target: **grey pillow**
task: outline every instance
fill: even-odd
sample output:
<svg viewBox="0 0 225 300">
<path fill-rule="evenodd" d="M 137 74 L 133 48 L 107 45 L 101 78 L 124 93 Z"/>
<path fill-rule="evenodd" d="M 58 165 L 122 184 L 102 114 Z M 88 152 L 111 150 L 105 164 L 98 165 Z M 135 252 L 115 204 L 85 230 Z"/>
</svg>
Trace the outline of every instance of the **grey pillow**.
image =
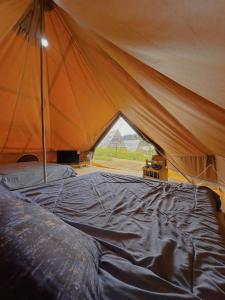
<svg viewBox="0 0 225 300">
<path fill-rule="evenodd" d="M 25 163 L 7 164 L 0 165 L 0 169 L 1 181 L 8 189 L 13 190 L 20 189 L 32 186 L 43 184 L 43 167 L 41 163 L 37 162 L 23 162 Z M 56 180 L 65 179 L 70 177 L 74 177 L 77 175 L 72 166 L 55 164 L 47 164 L 47 179 L 49 183 Z"/>
<path fill-rule="evenodd" d="M 98 267 L 100 252 L 97 243 L 89 236 L 75 228 L 65 223 L 56 216 L 37 205 L 32 203 L 27 203 L 21 200 L 0 199 L 0 291 L 1 299 L 7 300 L 44 299 L 74 299 L 100 299 L 101 292 L 98 274 Z"/>
<path fill-rule="evenodd" d="M 32 202 L 32 200 L 28 198 L 24 195 L 18 191 L 11 191 L 0 182 L 0 195 L 0 199 L 6 200 L 7 199 L 11 200 L 14 199 L 18 199 L 16 200 L 20 199 L 24 200 L 28 202 Z M 0 177 L 0 181 L 1 181 L 1 175 Z"/>
</svg>

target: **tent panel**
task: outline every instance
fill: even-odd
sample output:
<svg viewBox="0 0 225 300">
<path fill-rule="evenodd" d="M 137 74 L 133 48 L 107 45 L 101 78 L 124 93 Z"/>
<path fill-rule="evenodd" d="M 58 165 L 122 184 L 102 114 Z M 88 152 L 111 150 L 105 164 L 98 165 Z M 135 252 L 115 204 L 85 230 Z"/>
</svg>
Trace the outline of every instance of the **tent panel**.
<svg viewBox="0 0 225 300">
<path fill-rule="evenodd" d="M 218 176 L 218 181 L 221 185 L 221 188 L 224 193 L 225 191 L 225 157 L 220 156 L 216 156 L 216 167 L 218 168 L 216 168 Z"/>
<path fill-rule="evenodd" d="M 32 2 L 32 0 L 19 0 L 21 1 L 15 0 L 1 0 L 0 5 L 0 16 L 2 16 L 0 19 L 0 40 L 4 38 L 5 35 L 7 35 L 16 23 L 18 21 L 28 8 L 29 6 Z"/>
<path fill-rule="evenodd" d="M 150 95 L 114 60 L 94 42 L 93 36 L 81 29 L 72 20 L 69 24 L 70 28 L 74 31 L 74 35 L 79 43 L 88 60 L 90 66 L 94 71 L 96 76 L 113 103 L 132 123 L 140 129 L 147 135 L 157 142 L 167 151 L 171 153 L 180 153 L 187 154 L 191 153 L 200 154 L 207 153 L 208 149 L 195 139 L 193 135 L 189 132 L 174 118 Z"/>
<path fill-rule="evenodd" d="M 51 125 L 52 129 L 51 142 L 51 149 L 55 150 L 72 148 L 82 150 L 87 150 L 91 148 L 101 134 L 104 128 L 118 111 L 110 101 L 99 84 L 96 80 L 93 71 L 89 69 L 83 53 L 63 22 L 62 17 L 57 9 L 47 13 L 46 20 L 46 35 L 48 36 L 49 44 L 47 51 L 47 59 L 48 81 L 50 103 Z"/>
<path fill-rule="evenodd" d="M 225 110 L 201 97 L 166 77 L 153 69 L 148 67 L 124 52 L 110 43 L 100 38 L 97 37 L 98 45 L 122 68 L 150 95 L 160 103 L 165 109 L 200 141 L 207 148 L 213 153 L 225 155 L 225 148 L 222 142 L 220 141 L 225 140 Z"/>
<path fill-rule="evenodd" d="M 1 116 L 0 119 L 1 120 L 0 129 L 3 134 L 2 135 L 0 147 L 1 151 L 7 152 L 32 150 L 37 149 L 41 149 L 41 137 L 40 98 L 40 70 L 39 59 L 40 55 L 38 47 L 34 44 L 30 43 L 22 36 L 17 34 L 12 31 L 4 40 L 6 42 L 2 44 L 0 55 L 1 70 L 0 75 L 0 100 L 4 109 L 0 111 Z M 48 123 L 48 113 L 47 115 L 47 127 Z"/>
<path fill-rule="evenodd" d="M 225 45 L 225 20 L 224 15 L 225 9 L 225 5 L 224 1 L 186 0 L 175 0 L 171 2 L 162 0 L 141 0 L 137 2 L 136 0 L 112 1 L 96 0 L 94 6 L 92 0 L 82 1 L 54 0 L 57 4 L 67 11 L 74 20 L 84 27 L 98 34 L 114 44 L 147 65 L 155 69 L 183 86 L 222 107 L 225 108 L 225 88 L 223 80 L 225 63 L 224 59 Z"/>
</svg>

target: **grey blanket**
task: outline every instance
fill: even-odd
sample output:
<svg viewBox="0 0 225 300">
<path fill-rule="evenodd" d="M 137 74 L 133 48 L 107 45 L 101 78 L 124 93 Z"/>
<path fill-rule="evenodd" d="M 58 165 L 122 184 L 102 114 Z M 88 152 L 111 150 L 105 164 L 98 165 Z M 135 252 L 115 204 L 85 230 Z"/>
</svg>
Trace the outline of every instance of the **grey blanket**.
<svg viewBox="0 0 225 300">
<path fill-rule="evenodd" d="M 140 178 L 104 173 L 96 173 L 79 177 L 68 179 L 42 187 L 22 190 L 23 194 L 58 216 L 67 223 L 81 230 L 95 238 L 100 243 L 103 254 L 100 263 L 99 275 L 101 280 L 103 292 L 102 299 L 106 300 L 111 299 L 121 300 L 162 299 L 225 299 L 225 244 L 222 236 L 219 231 L 216 215 L 216 198 L 214 193 L 206 188 L 200 188 L 190 185 L 145 180 Z"/>
</svg>

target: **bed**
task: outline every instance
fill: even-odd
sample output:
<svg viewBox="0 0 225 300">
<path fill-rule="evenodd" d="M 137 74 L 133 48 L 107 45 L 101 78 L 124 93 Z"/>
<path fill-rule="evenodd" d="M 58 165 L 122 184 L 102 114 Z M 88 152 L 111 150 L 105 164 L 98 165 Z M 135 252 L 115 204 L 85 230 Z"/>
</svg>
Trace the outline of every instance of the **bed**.
<svg viewBox="0 0 225 300">
<path fill-rule="evenodd" d="M 39 207 L 58 218 L 72 230 L 78 230 L 95 242 L 99 250 L 97 280 L 99 287 L 97 296 L 83 295 L 78 299 L 129 299 L 133 300 L 148 299 L 211 299 L 225 299 L 225 245 L 223 235 L 220 231 L 217 219 L 217 210 L 220 204 L 217 196 L 209 188 L 152 180 L 147 180 L 137 177 L 98 172 L 87 175 L 67 178 L 34 187 L 28 187 L 17 190 L 15 196 L 35 207 Z M 73 299 L 65 292 L 48 299 Z M 50 256 L 54 258 L 54 249 Z"/>
</svg>

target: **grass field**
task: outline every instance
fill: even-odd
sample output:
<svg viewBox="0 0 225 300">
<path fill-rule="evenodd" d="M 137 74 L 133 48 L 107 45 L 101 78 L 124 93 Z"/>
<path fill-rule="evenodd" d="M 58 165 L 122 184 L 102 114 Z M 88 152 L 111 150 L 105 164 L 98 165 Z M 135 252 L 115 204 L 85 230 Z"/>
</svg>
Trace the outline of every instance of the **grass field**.
<svg viewBox="0 0 225 300">
<path fill-rule="evenodd" d="M 111 161 L 114 159 L 113 158 L 129 160 L 144 162 L 147 159 L 151 159 L 152 154 L 155 154 L 153 153 L 149 153 L 145 154 L 142 152 L 137 150 L 135 151 L 130 151 L 126 149 L 122 148 L 111 148 L 99 147 L 95 149 L 94 159 L 93 157 L 94 160 L 103 161 Z"/>
</svg>

